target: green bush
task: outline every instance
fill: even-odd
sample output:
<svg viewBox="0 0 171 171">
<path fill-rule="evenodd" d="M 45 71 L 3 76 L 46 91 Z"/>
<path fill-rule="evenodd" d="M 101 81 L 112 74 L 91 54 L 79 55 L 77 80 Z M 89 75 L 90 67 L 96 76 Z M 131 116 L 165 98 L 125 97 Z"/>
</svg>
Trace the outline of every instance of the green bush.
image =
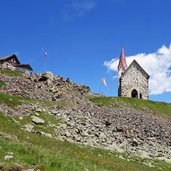
<svg viewBox="0 0 171 171">
<path fill-rule="evenodd" d="M 4 88 L 6 86 L 5 82 L 4 82 L 0 80 L 0 88 Z"/>
</svg>

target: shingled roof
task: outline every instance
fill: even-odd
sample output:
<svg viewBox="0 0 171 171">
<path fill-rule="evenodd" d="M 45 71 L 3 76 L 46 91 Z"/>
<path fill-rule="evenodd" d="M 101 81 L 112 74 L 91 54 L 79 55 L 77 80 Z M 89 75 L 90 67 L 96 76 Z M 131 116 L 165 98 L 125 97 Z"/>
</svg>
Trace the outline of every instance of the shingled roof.
<svg viewBox="0 0 171 171">
<path fill-rule="evenodd" d="M 16 54 L 12 54 L 7 56 L 1 57 L 0 56 L 0 61 L 5 61 L 12 58 L 15 58 L 18 64 L 20 64 L 20 62 L 17 57 Z"/>
</svg>

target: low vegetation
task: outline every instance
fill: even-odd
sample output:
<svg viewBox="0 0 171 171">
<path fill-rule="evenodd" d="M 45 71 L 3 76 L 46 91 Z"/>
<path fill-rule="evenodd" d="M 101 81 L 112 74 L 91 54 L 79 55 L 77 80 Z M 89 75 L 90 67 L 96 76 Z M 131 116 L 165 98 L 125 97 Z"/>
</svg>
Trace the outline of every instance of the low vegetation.
<svg viewBox="0 0 171 171">
<path fill-rule="evenodd" d="M 6 69 L 0 69 L 0 74 L 3 74 L 13 77 L 13 76 L 18 77 L 22 77 L 23 76 L 21 72 L 19 71 L 14 70 L 16 71 L 14 71 Z"/>
<path fill-rule="evenodd" d="M 12 96 L 4 93 L 0 93 L 0 104 L 6 104 L 6 105 L 15 109 L 16 108 L 23 103 L 30 103 L 34 104 L 36 103 L 40 103 L 45 106 L 53 106 L 53 105 L 61 107 L 63 106 L 68 107 L 70 106 L 69 102 L 61 101 L 54 101 L 38 100 L 28 99 L 27 97 L 27 99 L 22 97 Z"/>
<path fill-rule="evenodd" d="M 6 86 L 5 82 L 0 80 L 0 88 L 4 88 Z"/>
<path fill-rule="evenodd" d="M 8 95 L 3 93 L 0 93 L 0 104 L 5 104 L 10 107 L 14 107 L 13 108 L 17 106 L 17 105 L 21 105 L 23 101 L 24 103 L 25 99 L 21 97 L 17 97 Z"/>
<path fill-rule="evenodd" d="M 156 102 L 147 100 L 139 99 L 128 98 L 120 97 L 88 97 L 89 100 L 93 102 L 99 106 L 104 106 L 114 108 L 121 108 L 126 107 L 133 108 L 135 109 L 144 111 L 158 115 L 171 118 L 171 104 L 166 103 L 162 102 Z"/>
</svg>

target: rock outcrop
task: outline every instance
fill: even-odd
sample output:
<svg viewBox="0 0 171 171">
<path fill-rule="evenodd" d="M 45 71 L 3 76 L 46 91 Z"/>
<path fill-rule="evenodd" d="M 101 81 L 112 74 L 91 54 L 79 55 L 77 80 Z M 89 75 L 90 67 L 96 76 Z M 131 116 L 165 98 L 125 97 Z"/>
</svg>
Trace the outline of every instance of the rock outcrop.
<svg viewBox="0 0 171 171">
<path fill-rule="evenodd" d="M 73 97 L 78 99 L 82 98 L 83 95 L 86 95 L 90 93 L 90 88 L 85 86 L 76 84 L 71 82 L 71 81 L 60 79 L 63 77 L 58 76 L 54 76 L 52 73 L 48 72 L 40 75 L 36 74 L 28 75 L 23 75 L 23 77 L 11 77 L 6 75 L 0 74 L 0 80 L 4 82 L 5 82 L 5 86 L 4 86 L 0 88 L 0 92 L 7 93 L 14 96 L 19 96 L 32 99 L 43 100 L 56 101 L 59 99 L 64 99 L 64 100 L 68 99 L 72 99 Z"/>
</svg>

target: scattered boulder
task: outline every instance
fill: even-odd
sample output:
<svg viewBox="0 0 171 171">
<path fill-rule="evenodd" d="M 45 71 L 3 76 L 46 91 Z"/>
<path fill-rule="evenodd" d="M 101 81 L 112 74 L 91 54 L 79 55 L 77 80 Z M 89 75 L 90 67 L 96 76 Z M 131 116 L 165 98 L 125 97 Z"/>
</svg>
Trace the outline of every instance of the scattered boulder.
<svg viewBox="0 0 171 171">
<path fill-rule="evenodd" d="M 23 120 L 23 117 L 21 116 L 20 115 L 19 120 Z"/>
<path fill-rule="evenodd" d="M 119 126 L 117 128 L 116 126 L 116 131 L 119 132 L 123 132 L 124 131 L 123 127 Z"/>
<path fill-rule="evenodd" d="M 42 112 L 42 109 L 41 108 L 37 108 L 36 111 L 37 112 Z"/>
<path fill-rule="evenodd" d="M 32 116 L 32 122 L 36 124 L 44 124 L 46 122 L 44 120 L 37 116 Z"/>
<path fill-rule="evenodd" d="M 137 145 L 138 147 L 138 141 L 135 139 L 133 139 L 132 144 L 132 146 L 136 147 Z"/>
<path fill-rule="evenodd" d="M 44 72 L 39 80 L 40 81 L 44 81 L 49 80 L 47 79 L 53 80 L 53 76 L 54 77 L 52 72 L 45 72 L 45 74 Z"/>
<path fill-rule="evenodd" d="M 27 125 L 23 125 L 25 126 L 25 130 L 29 132 L 33 132 L 34 130 L 33 131 L 34 126 L 30 124 L 25 124 Z"/>
<path fill-rule="evenodd" d="M 85 168 L 84 171 L 89 171 L 89 169 Z"/>
<path fill-rule="evenodd" d="M 52 138 L 52 134 L 43 132 L 44 131 L 35 131 L 35 134 L 37 134 L 41 136 L 46 136 L 44 137 Z"/>
<path fill-rule="evenodd" d="M 5 162 L 6 161 L 13 159 L 15 157 L 12 155 L 5 155 L 4 158 Z"/>
</svg>

